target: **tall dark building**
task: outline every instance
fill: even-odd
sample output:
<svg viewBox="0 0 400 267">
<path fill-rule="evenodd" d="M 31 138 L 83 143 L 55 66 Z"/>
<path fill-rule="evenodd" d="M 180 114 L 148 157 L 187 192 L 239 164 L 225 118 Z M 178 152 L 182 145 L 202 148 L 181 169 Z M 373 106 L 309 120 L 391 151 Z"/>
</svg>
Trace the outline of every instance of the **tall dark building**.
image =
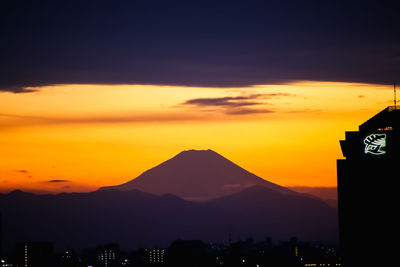
<svg viewBox="0 0 400 267">
<path fill-rule="evenodd" d="M 337 159 L 338 191 L 339 217 L 339 235 L 345 266 L 363 266 L 368 264 L 374 266 L 386 266 L 384 263 L 394 259 L 397 252 L 395 246 L 390 240 L 397 240 L 398 224 L 398 208 L 397 203 L 398 187 L 396 183 L 400 177 L 400 108 L 388 107 L 359 126 L 359 131 L 350 131 L 345 133 L 345 140 L 340 141 L 341 148 L 345 159 Z"/>
<path fill-rule="evenodd" d="M 3 240 L 2 229 L 2 215 L 0 212 L 0 257 L 4 255 L 1 254 L 3 254 L 2 247 L 3 243 L 2 245 Z"/>
</svg>

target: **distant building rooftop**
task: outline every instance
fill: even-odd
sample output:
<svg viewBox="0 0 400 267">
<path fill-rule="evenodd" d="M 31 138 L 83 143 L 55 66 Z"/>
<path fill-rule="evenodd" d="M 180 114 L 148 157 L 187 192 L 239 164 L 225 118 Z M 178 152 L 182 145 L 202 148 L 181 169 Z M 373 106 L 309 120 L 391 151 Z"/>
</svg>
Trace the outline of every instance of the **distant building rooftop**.
<svg viewBox="0 0 400 267">
<path fill-rule="evenodd" d="M 369 119 L 365 122 L 359 126 L 359 131 L 381 131 L 398 130 L 400 127 L 400 107 L 390 106 L 389 106 Z"/>
</svg>

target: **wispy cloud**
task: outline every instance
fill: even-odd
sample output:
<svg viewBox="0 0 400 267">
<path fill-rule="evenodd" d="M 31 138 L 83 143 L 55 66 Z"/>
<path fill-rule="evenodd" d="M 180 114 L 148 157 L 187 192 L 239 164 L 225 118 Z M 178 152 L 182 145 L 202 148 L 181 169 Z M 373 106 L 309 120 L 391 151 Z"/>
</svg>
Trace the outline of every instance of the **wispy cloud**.
<svg viewBox="0 0 400 267">
<path fill-rule="evenodd" d="M 256 98 L 258 97 L 243 96 L 239 96 L 237 97 L 232 97 L 210 98 L 201 98 L 191 99 L 184 102 L 183 105 L 207 106 L 224 106 L 235 107 L 248 106 L 259 105 L 262 103 L 254 101 L 248 101 Z"/>
<path fill-rule="evenodd" d="M 80 124 L 111 124 L 134 123 L 171 123 L 176 122 L 199 121 L 210 120 L 207 116 L 200 114 L 185 114 L 174 112 L 164 112 L 166 113 L 130 114 L 111 114 L 107 116 L 102 115 L 98 116 L 88 116 L 84 115 L 73 117 L 59 117 L 35 116 L 11 114 L 0 113 L 0 119 L 4 118 L 8 120 L 0 121 L 0 128 L 9 128 L 23 126 L 50 125 Z"/>
<path fill-rule="evenodd" d="M 266 103 L 261 101 L 262 100 L 270 99 L 285 96 L 293 96 L 292 94 L 282 93 L 270 93 L 268 94 L 253 94 L 242 96 L 227 97 L 209 98 L 198 98 L 192 99 L 185 101 L 182 105 L 210 106 L 232 106 L 230 107 L 246 106 L 261 105 Z"/>
<path fill-rule="evenodd" d="M 171 109 L 161 112 L 131 112 L 103 114 L 89 116 L 86 114 L 82 114 L 74 116 L 56 116 L 38 115 L 5 113 L 0 113 L 0 128 L 10 128 L 30 126 L 55 125 L 82 124 L 124 124 L 167 123 L 195 122 L 210 121 L 210 116 L 204 112 L 217 112 L 223 115 L 237 115 L 266 114 L 275 112 L 271 107 L 269 100 L 285 97 L 292 97 L 296 95 L 285 93 L 262 93 L 258 94 L 253 94 L 208 98 L 195 98 L 189 99 L 171 108 L 188 108 L 190 112 L 182 112 Z M 213 116 L 212 120 L 218 120 L 227 119 L 224 116 Z"/>
<path fill-rule="evenodd" d="M 52 180 L 46 181 L 44 182 L 47 183 L 67 183 L 71 181 L 69 180 L 55 179 Z"/>
<path fill-rule="evenodd" d="M 28 170 L 24 170 L 20 169 L 22 170 L 12 170 L 15 172 L 26 174 L 30 173 L 29 172 Z"/>
<path fill-rule="evenodd" d="M 259 109 L 243 108 L 241 108 L 239 109 L 226 110 L 225 113 L 225 114 L 232 115 L 241 115 L 256 114 L 260 114 L 273 113 L 276 111 L 269 109 Z"/>
<path fill-rule="evenodd" d="M 35 89 L 31 87 L 15 86 L 3 86 L 5 87 L 0 87 L 0 93 L 3 92 L 13 93 L 15 94 L 30 93 L 34 93 L 39 91 L 39 89 Z"/>
<path fill-rule="evenodd" d="M 266 100 L 274 98 L 284 97 L 293 95 L 285 93 L 268 93 L 266 94 L 255 94 L 236 96 L 232 96 L 212 98 L 198 98 L 190 99 L 180 104 L 180 106 L 189 106 L 198 108 L 202 109 L 207 108 L 206 111 L 212 108 L 216 111 L 221 111 L 228 115 L 244 115 L 251 114 L 270 113 L 275 112 L 271 109 L 261 108 L 259 107 L 270 104 Z"/>
</svg>

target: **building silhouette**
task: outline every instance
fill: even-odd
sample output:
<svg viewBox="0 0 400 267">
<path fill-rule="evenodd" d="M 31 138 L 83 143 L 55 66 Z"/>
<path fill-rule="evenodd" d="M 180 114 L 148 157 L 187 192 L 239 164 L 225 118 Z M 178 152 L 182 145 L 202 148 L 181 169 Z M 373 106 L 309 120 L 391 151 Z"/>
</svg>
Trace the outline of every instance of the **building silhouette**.
<svg viewBox="0 0 400 267">
<path fill-rule="evenodd" d="M 199 240 L 184 240 L 178 239 L 172 243 L 168 249 L 168 262 L 169 266 L 178 267 L 190 267 L 215 266 L 216 261 L 215 261 L 213 256 L 212 258 L 208 252 L 207 247 L 203 241 Z"/>
<path fill-rule="evenodd" d="M 98 247 L 97 250 L 97 256 L 96 267 L 114 267 L 119 266 L 120 260 L 120 249 L 119 245 L 115 244 L 106 244 L 108 245 L 103 245 Z"/>
<path fill-rule="evenodd" d="M 54 251 L 53 244 L 49 242 L 26 242 L 17 244 L 17 250 L 16 248 L 17 256 L 17 262 L 18 266 L 23 267 L 49 267 L 53 266 L 54 262 Z"/>
<path fill-rule="evenodd" d="M 387 240 L 394 239 L 397 234 L 397 200 L 398 191 L 394 185 L 400 176 L 399 172 L 400 154 L 400 110 L 395 107 L 388 107 L 383 110 L 359 126 L 359 131 L 346 131 L 344 140 L 340 141 L 341 148 L 345 159 L 337 159 L 338 196 L 339 218 L 339 234 L 342 253 L 345 266 L 387 266 L 383 263 L 393 260 L 397 252 L 392 244 Z"/>
<path fill-rule="evenodd" d="M 2 215 L 0 211 L 0 259 L 3 255 L 3 251 L 2 247 L 3 243 L 2 245 L 3 240 L 2 223 Z"/>
<path fill-rule="evenodd" d="M 70 248 L 67 248 L 61 255 L 59 261 L 59 266 L 62 267 L 78 267 L 79 259 L 74 249 Z"/>
<path fill-rule="evenodd" d="M 149 249 L 145 249 L 146 253 L 146 263 L 151 264 L 165 264 L 167 261 L 167 253 L 166 249 L 162 248 L 147 248 Z"/>
</svg>

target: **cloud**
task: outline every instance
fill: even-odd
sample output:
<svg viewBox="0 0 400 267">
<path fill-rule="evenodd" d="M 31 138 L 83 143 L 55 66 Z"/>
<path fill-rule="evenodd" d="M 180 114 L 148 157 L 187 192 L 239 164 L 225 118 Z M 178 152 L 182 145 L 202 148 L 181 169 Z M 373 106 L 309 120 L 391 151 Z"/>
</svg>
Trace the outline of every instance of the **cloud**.
<svg viewBox="0 0 400 267">
<path fill-rule="evenodd" d="M 204 121 L 209 120 L 209 117 L 201 114 L 184 114 L 176 112 L 167 113 L 129 114 L 118 114 L 106 116 L 97 116 L 63 117 L 53 117 L 37 116 L 21 115 L 0 113 L 0 117 L 10 118 L 13 120 L 8 120 L 5 122 L 0 122 L 0 128 L 10 128 L 24 126 L 51 125 L 80 124 L 110 124 L 133 123 L 169 123 L 176 122 L 199 121 Z"/>
<path fill-rule="evenodd" d="M 259 94 L 253 94 L 212 98 L 196 98 L 187 100 L 173 107 L 178 108 L 190 107 L 192 112 L 177 112 L 147 113 L 133 113 L 111 114 L 107 116 L 87 116 L 65 117 L 50 117 L 0 113 L 0 117 L 8 118 L 13 120 L 8 120 L 0 121 L 0 128 L 10 128 L 24 126 L 51 125 L 80 124 L 111 124 L 134 123 L 163 123 L 186 122 L 194 122 L 209 121 L 210 117 L 203 112 L 220 112 L 226 115 L 241 115 L 274 113 L 273 109 L 268 109 L 263 106 L 268 104 L 267 100 L 275 98 L 295 96 L 297 95 L 286 93 L 261 93 Z M 213 119 L 218 120 L 224 118 L 215 116 Z"/>
<path fill-rule="evenodd" d="M 268 1 L 253 1 L 244 5 L 242 1 L 221 1 L 203 0 L 200 4 L 194 1 L 174 0 L 170 3 L 155 4 L 151 1 L 113 1 L 97 0 L 87 6 L 76 0 L 59 2 L 38 0 L 34 5 L 28 0 L 8 1 L 1 8 L 6 15 L 2 17 L 2 41 L 0 45 L 0 92 L 31 93 L 41 86 L 56 84 L 140 84 L 221 87 L 246 87 L 251 85 L 285 83 L 302 80 L 356 82 L 389 84 L 396 80 L 400 71 L 400 40 L 398 34 L 399 23 L 396 3 L 380 3 L 368 1 L 361 5 L 355 1 L 328 1 L 312 0 L 306 4 L 299 1 L 282 0 L 272 4 Z"/>
<path fill-rule="evenodd" d="M 45 181 L 45 183 L 67 183 L 71 181 L 68 180 L 55 179 L 53 180 Z"/>
<path fill-rule="evenodd" d="M 241 109 L 237 109 L 229 110 L 225 111 L 226 114 L 231 115 L 241 115 L 256 114 L 260 114 L 273 113 L 276 111 L 269 109 L 257 109 L 243 108 L 239 108 Z"/>
<path fill-rule="evenodd" d="M 244 115 L 253 114 L 270 113 L 275 112 L 271 109 L 259 108 L 261 106 L 268 104 L 265 100 L 282 97 L 295 96 L 291 94 L 285 93 L 267 93 L 265 94 L 254 94 L 238 96 L 221 97 L 213 98 L 200 98 L 190 99 L 182 103 L 181 102 L 181 106 L 189 106 L 196 107 L 202 109 L 206 108 L 205 111 L 210 111 L 210 108 L 214 108 L 213 111 L 221 111 L 228 115 Z"/>
<path fill-rule="evenodd" d="M 283 97 L 293 96 L 297 96 L 295 94 L 285 93 L 264 93 L 262 94 L 258 94 L 252 95 L 252 96 L 262 99 L 267 99 Z"/>
<path fill-rule="evenodd" d="M 29 172 L 28 170 L 12 170 L 15 172 L 26 174 L 30 173 Z"/>
<path fill-rule="evenodd" d="M 233 107 L 248 106 L 259 105 L 263 103 L 258 102 L 252 102 L 247 100 L 249 100 L 257 98 L 258 97 L 246 96 L 248 97 L 243 96 L 239 96 L 237 97 L 231 97 L 209 98 L 201 98 L 191 99 L 186 101 L 181 105 L 185 105 L 206 106 L 228 106 Z"/>
<path fill-rule="evenodd" d="M 265 94 L 253 94 L 242 96 L 229 97 L 207 98 L 198 98 L 192 99 L 185 101 L 182 105 L 210 106 L 224 106 L 237 107 L 248 106 L 261 105 L 266 103 L 264 102 L 254 100 L 277 98 L 283 96 L 293 96 L 292 94 L 284 93 L 267 93 Z"/>
<path fill-rule="evenodd" d="M 13 86 L 1 85 L 1 82 L 0 84 L 0 92 L 10 92 L 15 94 L 30 93 L 38 92 L 40 90 L 36 88 L 32 88 L 25 86 Z"/>
</svg>

